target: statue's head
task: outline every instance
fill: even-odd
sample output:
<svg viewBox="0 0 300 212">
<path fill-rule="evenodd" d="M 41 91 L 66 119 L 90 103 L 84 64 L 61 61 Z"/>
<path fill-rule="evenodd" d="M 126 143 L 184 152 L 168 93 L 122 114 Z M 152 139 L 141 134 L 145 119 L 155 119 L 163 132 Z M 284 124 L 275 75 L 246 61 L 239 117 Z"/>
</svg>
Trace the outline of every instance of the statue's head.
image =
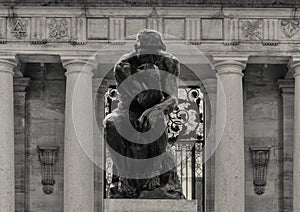
<svg viewBox="0 0 300 212">
<path fill-rule="evenodd" d="M 162 50 L 165 51 L 166 49 L 166 47 L 162 39 L 162 37 L 160 33 L 154 30 L 146 29 L 142 29 L 144 30 L 139 31 L 136 37 L 135 50 L 136 50 L 138 54 L 150 53 L 154 53 L 158 52 Z"/>
</svg>

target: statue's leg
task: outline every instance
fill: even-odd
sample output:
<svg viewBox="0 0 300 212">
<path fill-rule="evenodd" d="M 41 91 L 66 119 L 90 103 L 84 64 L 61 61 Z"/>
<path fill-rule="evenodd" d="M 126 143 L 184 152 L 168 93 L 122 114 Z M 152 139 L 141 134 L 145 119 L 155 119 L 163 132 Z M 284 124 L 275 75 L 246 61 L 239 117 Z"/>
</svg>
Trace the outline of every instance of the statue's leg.
<svg viewBox="0 0 300 212">
<path fill-rule="evenodd" d="M 153 175 L 155 176 L 151 178 L 146 181 L 143 186 L 143 189 L 151 190 L 161 186 L 160 177 L 163 171 L 162 167 L 163 159 L 163 154 L 165 154 L 168 138 L 166 133 L 164 133 L 159 139 L 147 145 L 147 156 L 150 158 L 156 157 L 156 159 L 154 163 L 149 168 L 149 176 L 151 173 L 152 177 Z"/>
<path fill-rule="evenodd" d="M 119 179 L 120 179 L 121 184 L 120 188 L 117 181 L 114 186 L 118 188 L 116 194 L 113 198 L 131 198 L 137 196 L 135 187 L 132 185 L 131 180 L 125 177 L 128 176 L 130 169 L 130 165 L 127 159 L 132 156 L 130 148 L 129 142 L 122 137 L 118 132 L 111 117 L 107 117 L 105 121 L 105 140 L 107 143 L 108 148 L 110 152 L 113 163 L 116 168 Z M 116 189 L 114 187 L 114 191 L 116 191 Z"/>
</svg>

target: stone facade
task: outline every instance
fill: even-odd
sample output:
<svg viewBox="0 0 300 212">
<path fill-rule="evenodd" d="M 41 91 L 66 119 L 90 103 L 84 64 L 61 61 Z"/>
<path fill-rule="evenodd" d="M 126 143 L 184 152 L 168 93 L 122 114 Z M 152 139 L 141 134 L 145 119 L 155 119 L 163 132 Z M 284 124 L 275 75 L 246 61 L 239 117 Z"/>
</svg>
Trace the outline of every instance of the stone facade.
<svg viewBox="0 0 300 212">
<path fill-rule="evenodd" d="M 70 92 L 75 83 L 76 73 L 91 56 L 98 51 L 96 58 L 100 63 L 93 71 L 93 82 L 105 78 L 101 86 L 92 86 L 91 74 L 87 79 L 81 97 L 90 102 L 92 92 L 97 94 L 98 110 L 102 112 L 97 117 L 98 124 L 103 121 L 103 96 L 108 85 L 113 84 L 111 73 L 105 76 L 122 54 L 131 50 L 135 33 L 141 29 L 148 28 L 157 30 L 164 34 L 168 49 L 177 56 L 182 64 L 181 79 L 190 84 L 202 87 L 202 82 L 195 80 L 195 75 L 190 74 L 189 69 L 197 70 L 209 85 L 209 90 L 203 90 L 204 94 L 212 92 L 214 99 L 206 99 L 206 105 L 209 101 L 220 102 L 217 98 L 220 87 L 215 76 L 216 71 L 226 85 L 226 100 L 231 106 L 227 112 L 229 121 L 226 126 L 226 136 L 216 154 L 206 163 L 206 195 L 205 204 L 207 212 L 218 212 L 229 211 L 290 212 L 299 206 L 295 178 L 300 172 L 293 171 L 298 163 L 294 163 L 293 153 L 294 145 L 294 114 L 300 114 L 294 106 L 295 96 L 295 83 L 293 75 L 297 70 L 299 59 L 300 21 L 295 10 L 288 8 L 299 4 L 294 1 L 252 1 L 256 7 L 279 7 L 275 8 L 251 8 L 249 1 L 226 1 L 232 8 L 219 9 L 220 1 L 190 1 L 190 5 L 183 1 L 174 1 L 175 6 L 185 5 L 185 7 L 140 7 L 135 8 L 129 5 L 141 6 L 135 1 L 109 1 L 111 5 L 125 6 L 106 8 L 100 7 L 109 4 L 107 1 L 87 1 L 84 8 L 75 7 L 82 4 L 81 0 L 70 3 L 53 1 L 34 3 L 21 2 L 15 7 L 1 7 L 0 12 L 0 79 L 7 83 L 1 84 L 0 103 L 0 120 L 9 120 L 0 122 L 0 139 L 11 140 L 11 113 L 10 101 L 14 96 L 14 142 L 3 144 L 2 158 L 7 162 L 0 171 L 2 195 L 12 197 L 13 191 L 15 198 L 1 198 L 11 200 L 0 202 L 7 212 L 14 211 L 12 202 L 15 202 L 15 211 L 45 212 L 76 211 L 103 211 L 105 204 L 103 199 L 104 185 L 103 172 L 90 164 L 76 145 L 70 117 L 71 111 L 66 109 L 66 101 L 73 98 Z M 55 162 L 53 193 L 47 194 L 43 191 L 42 178 L 42 168 L 39 156 L 38 146 L 58 147 L 57 161 Z M 266 167 L 266 184 L 262 194 L 256 194 L 253 182 L 255 176 L 250 147 L 270 147 L 270 157 Z M 220 120 L 220 104 L 218 109 L 208 106 L 206 124 Z M 210 72 L 203 71 L 202 59 L 199 55 L 199 50 L 207 56 L 215 66 Z M 11 184 L 13 177 L 7 180 L 7 173 L 12 173 L 12 164 L 14 164 L 15 185 L 13 190 Z M 6 152 L 12 151 L 13 143 L 15 151 L 15 163 Z M 90 135 L 89 121 L 82 130 Z M 12 70 L 14 73 L 13 90 L 10 82 Z M 82 160 L 72 163 L 78 154 L 82 156 Z M 94 153 L 101 161 L 103 151 Z M 90 112 L 83 104 L 79 104 L 80 109 Z M 159 5 L 164 5 L 161 1 L 151 1 Z M 84 190 L 77 189 L 82 185 L 86 185 Z M 62 7 L 40 7 L 44 5 Z M 238 8 L 247 4 L 249 8 Z M 72 197 L 79 201 L 72 203 Z M 232 89 L 233 82 L 237 87 Z M 225 166 L 222 161 L 229 162 Z M 10 3 L 2 2 L 6 6 Z M 210 5 L 217 7 L 204 7 Z"/>
</svg>

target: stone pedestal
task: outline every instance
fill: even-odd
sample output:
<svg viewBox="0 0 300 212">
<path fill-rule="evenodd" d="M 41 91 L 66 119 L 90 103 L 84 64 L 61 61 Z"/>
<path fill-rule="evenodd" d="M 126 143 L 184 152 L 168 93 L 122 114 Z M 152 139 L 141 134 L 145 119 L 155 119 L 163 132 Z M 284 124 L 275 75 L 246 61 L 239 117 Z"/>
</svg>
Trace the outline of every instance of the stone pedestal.
<svg viewBox="0 0 300 212">
<path fill-rule="evenodd" d="M 245 212 L 245 171 L 244 148 L 243 98 L 242 80 L 243 74 L 242 72 L 246 64 L 237 60 L 229 59 L 218 61 L 215 65 L 217 72 L 217 76 L 218 80 L 217 85 L 217 102 L 216 141 L 218 146 L 215 155 L 215 211 L 218 212 Z"/>
<path fill-rule="evenodd" d="M 152 200 L 132 199 L 106 199 L 105 202 L 105 211 L 103 212 L 197 212 L 197 205 L 196 200 L 172 200 L 162 199 Z"/>
<path fill-rule="evenodd" d="M 16 65 L 15 63 L 9 60 L 4 60 L 0 59 L 0 211 L 11 212 L 15 212 L 15 188 L 14 165 L 14 122 L 13 89 L 13 81 L 14 69 Z"/>
</svg>

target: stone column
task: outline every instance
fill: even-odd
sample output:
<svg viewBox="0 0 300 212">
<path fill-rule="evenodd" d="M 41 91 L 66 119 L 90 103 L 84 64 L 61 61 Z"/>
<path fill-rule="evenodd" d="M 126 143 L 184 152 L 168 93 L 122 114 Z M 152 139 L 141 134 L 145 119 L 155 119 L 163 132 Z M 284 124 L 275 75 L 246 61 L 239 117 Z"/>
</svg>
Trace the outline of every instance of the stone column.
<svg viewBox="0 0 300 212">
<path fill-rule="evenodd" d="M 300 211 L 300 62 L 299 58 L 293 58 L 293 62 L 291 65 L 291 67 L 294 72 L 295 83 L 294 98 L 294 136 L 293 157 L 293 211 Z"/>
<path fill-rule="evenodd" d="M 294 129 L 293 125 L 294 117 L 294 79 L 282 79 L 277 82 L 282 92 L 282 115 L 283 119 L 282 122 L 283 154 L 283 212 L 293 211 L 293 195 L 291 189 L 293 186 L 293 139 Z"/>
<path fill-rule="evenodd" d="M 64 212 L 80 212 L 85 211 L 87 212 L 94 211 L 94 174 L 93 153 L 93 113 L 92 90 L 92 71 L 94 67 L 92 64 L 85 60 L 70 60 L 62 59 L 63 65 L 66 70 L 67 83 L 66 84 L 66 98 L 65 121 L 64 167 Z"/>
<path fill-rule="evenodd" d="M 214 58 L 217 63 L 215 63 L 215 68 L 217 72 L 217 96 L 216 145 L 218 145 L 215 155 L 215 212 L 222 212 L 226 209 L 226 212 L 245 212 L 245 171 L 244 148 L 243 106 L 243 95 L 242 80 L 243 74 L 242 72 L 245 67 L 246 60 L 240 61 L 232 59 L 225 60 L 223 59 L 218 60 Z"/>
<path fill-rule="evenodd" d="M 214 180 L 215 174 L 215 158 L 214 151 L 216 150 L 215 145 L 216 118 L 216 107 L 217 85 L 217 79 L 215 78 L 208 79 L 202 80 L 203 85 L 205 90 L 204 94 L 205 108 L 205 166 L 205 211 L 210 212 L 214 211 L 214 193 L 215 193 L 214 189 L 215 179 Z"/>
<path fill-rule="evenodd" d="M 26 138 L 25 134 L 26 126 L 25 124 L 26 122 L 25 118 L 26 114 L 25 97 L 26 93 L 26 89 L 29 84 L 30 78 L 16 77 L 14 80 L 14 126 L 15 124 L 14 132 L 15 140 L 14 138 L 15 148 L 15 178 L 16 176 L 15 183 L 15 210 L 19 212 L 26 210 L 25 199 L 25 191 L 27 179 L 26 168 Z"/>
<path fill-rule="evenodd" d="M 104 211 L 104 199 L 105 195 L 104 190 L 105 183 L 104 174 L 104 170 L 101 168 L 105 167 L 104 160 L 104 155 L 105 147 L 103 138 L 103 134 L 98 134 L 103 132 L 103 122 L 105 115 L 105 102 L 104 97 L 107 89 L 107 85 L 106 81 L 102 81 L 102 78 L 94 78 L 93 81 L 93 98 L 95 113 L 94 134 L 94 157 L 97 162 L 94 167 L 95 187 L 95 211 Z"/>
<path fill-rule="evenodd" d="M 14 69 L 16 66 L 15 61 L 0 59 L 0 205 L 1 211 L 10 212 L 15 212 L 15 188 L 14 165 L 14 122 L 13 89 L 13 81 Z"/>
</svg>

